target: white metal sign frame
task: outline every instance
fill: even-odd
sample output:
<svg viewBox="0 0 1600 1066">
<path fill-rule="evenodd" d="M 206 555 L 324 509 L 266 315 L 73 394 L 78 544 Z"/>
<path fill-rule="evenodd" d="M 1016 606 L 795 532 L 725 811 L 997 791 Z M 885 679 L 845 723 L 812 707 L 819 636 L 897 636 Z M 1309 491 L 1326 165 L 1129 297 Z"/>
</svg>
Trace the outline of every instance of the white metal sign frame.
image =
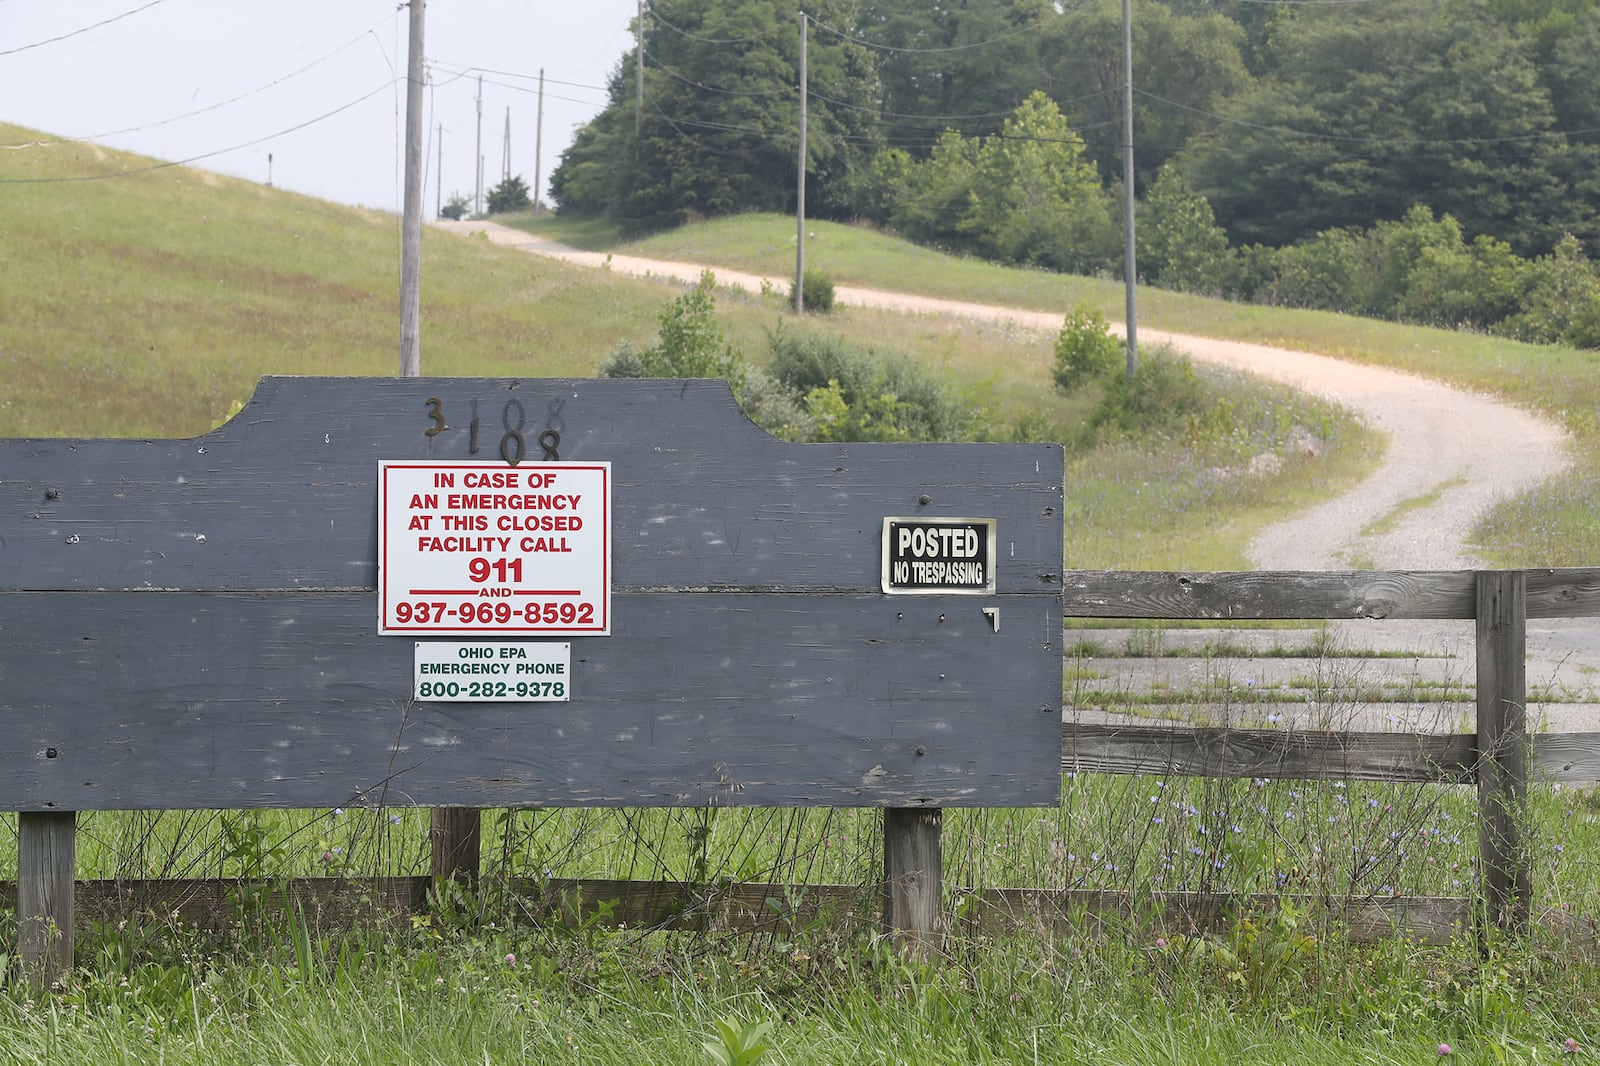
<svg viewBox="0 0 1600 1066">
<path fill-rule="evenodd" d="M 610 635 L 611 622 L 611 471 L 609 462 L 557 462 L 531 463 L 379 461 L 378 468 L 378 607 L 380 635 Z"/>
</svg>

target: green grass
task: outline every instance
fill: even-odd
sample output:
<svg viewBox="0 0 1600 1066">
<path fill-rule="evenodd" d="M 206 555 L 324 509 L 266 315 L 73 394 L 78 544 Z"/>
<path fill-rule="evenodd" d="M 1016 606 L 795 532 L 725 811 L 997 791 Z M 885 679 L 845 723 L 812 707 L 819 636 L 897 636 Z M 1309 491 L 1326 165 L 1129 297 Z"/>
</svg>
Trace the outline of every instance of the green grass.
<svg viewBox="0 0 1600 1066">
<path fill-rule="evenodd" d="M 1446 490 L 1465 484 L 1465 479 L 1458 477 L 1445 482 L 1431 492 L 1402 500 L 1387 512 L 1362 527 L 1361 536 L 1381 536 L 1393 531 L 1405 516 L 1415 511 L 1429 507 L 1437 502 Z"/>
<path fill-rule="evenodd" d="M 428 932 L 342 937 L 343 962 L 325 951 L 305 967 L 283 946 L 250 960 L 198 950 L 131 967 L 105 966 L 102 976 L 70 996 L 41 1003 L 0 1002 L 0 1060 L 19 1063 L 544 1063 L 712 1063 L 702 1046 L 724 1019 L 736 1030 L 770 1022 L 764 1064 L 1011 1064 L 1086 1062 L 1114 1064 L 1388 1064 L 1433 1062 L 1446 1041 L 1454 1058 L 1473 1063 L 1556 1061 L 1569 1037 L 1587 1046 L 1599 1035 L 1592 1014 L 1558 964 L 1481 964 L 1463 952 L 1426 955 L 1397 947 L 1354 960 L 1306 941 L 1292 922 L 1243 943 L 1210 943 L 1173 936 L 1161 944 L 1088 934 L 1069 947 L 1020 942 L 1007 951 L 966 950 L 936 968 L 907 967 L 880 948 L 752 960 L 720 950 L 697 952 L 645 938 L 625 952 L 501 929 L 433 937 Z M 1409 972 L 1419 960 L 1428 965 L 1421 980 Z"/>
<path fill-rule="evenodd" d="M 1285 898 L 1278 904 L 1239 913 L 1232 928 L 1207 933 L 1139 919 L 1072 915 L 1067 932 L 957 933 L 932 966 L 902 961 L 887 942 L 829 923 L 761 936 L 714 928 L 694 935 L 528 925 L 501 911 L 473 921 L 454 909 L 392 925 L 312 933 L 296 920 L 259 922 L 243 904 L 236 927 L 208 933 L 153 914 L 87 930 L 80 943 L 81 969 L 63 992 L 31 999 L 21 985 L 0 998 L 0 1062 L 437 1062 L 712 1063 L 702 1046 L 725 1020 L 738 1030 L 770 1022 L 768 1063 L 903 1062 L 1317 1063 L 1434 1061 L 1442 1041 L 1464 1062 L 1555 1062 L 1569 1038 L 1586 1046 L 1600 1039 L 1600 972 L 1560 934 L 1538 933 L 1528 945 L 1499 942 L 1484 956 L 1469 938 L 1436 948 L 1398 938 L 1355 945 L 1324 914 Z M 1130 891 L 1229 888 L 1364 895 L 1469 893 L 1476 836 L 1469 790 L 1425 786 L 1085 777 L 1069 779 L 1057 810 L 946 812 L 948 910 L 959 917 L 970 888 L 1016 883 Z M 1589 860 L 1600 845 L 1600 806 L 1590 794 L 1536 789 L 1531 796 L 1538 912 L 1591 914 L 1600 897 Z M 739 812 L 676 812 L 675 834 L 709 819 L 726 848 L 747 847 L 765 835 Z M 590 855 L 605 849 L 614 872 L 638 861 L 563 819 L 577 812 L 543 812 L 538 836 L 554 844 L 577 828 Z M 873 837 L 871 812 L 837 812 L 829 833 Z M 849 848 L 868 882 L 874 847 Z M 644 864 L 678 862 L 665 846 Z"/>
</svg>

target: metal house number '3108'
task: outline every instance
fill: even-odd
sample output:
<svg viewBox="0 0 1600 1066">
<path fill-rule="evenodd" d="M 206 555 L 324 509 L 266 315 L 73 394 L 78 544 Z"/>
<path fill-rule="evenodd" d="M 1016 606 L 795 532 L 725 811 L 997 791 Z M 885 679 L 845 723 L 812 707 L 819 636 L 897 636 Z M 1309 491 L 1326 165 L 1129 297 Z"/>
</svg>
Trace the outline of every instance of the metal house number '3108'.
<svg viewBox="0 0 1600 1066">
<path fill-rule="evenodd" d="M 526 414 L 522 403 L 516 399 L 506 400 L 502 413 L 502 423 L 504 430 L 499 442 L 499 455 L 509 465 L 516 466 L 526 457 L 527 445 L 524 433 Z M 449 428 L 442 410 L 442 399 L 431 397 L 426 400 L 427 414 L 432 423 L 424 432 L 430 439 Z M 560 432 L 555 429 L 546 429 L 539 434 L 537 441 L 545 461 L 559 461 Z M 469 454 L 479 454 L 480 419 L 477 413 L 477 399 L 472 400 L 473 415 L 469 423 Z"/>
</svg>

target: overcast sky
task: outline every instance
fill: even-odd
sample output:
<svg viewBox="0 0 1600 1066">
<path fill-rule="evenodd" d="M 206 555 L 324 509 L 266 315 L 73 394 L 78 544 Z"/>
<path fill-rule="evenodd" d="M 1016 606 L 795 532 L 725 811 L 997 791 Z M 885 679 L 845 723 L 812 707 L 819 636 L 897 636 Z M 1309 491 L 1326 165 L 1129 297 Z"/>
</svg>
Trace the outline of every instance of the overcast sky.
<svg viewBox="0 0 1600 1066">
<path fill-rule="evenodd" d="M 272 184 L 336 201 L 398 211 L 402 200 L 408 12 L 394 0 L 272 0 L 266 3 L 212 0 L 0 0 L 0 120 L 59 137 L 84 138 L 166 160 L 194 160 L 194 166 L 265 182 Z M 474 195 L 478 76 L 482 75 L 482 143 L 485 194 L 502 176 L 507 109 L 510 113 L 511 172 L 534 184 L 539 69 L 546 73 L 541 180 L 545 182 L 575 129 L 603 106 L 605 80 L 632 41 L 630 25 L 638 0 L 435 0 L 427 5 L 425 47 L 431 83 L 426 103 L 425 213 L 432 217 L 442 182 L 443 196 Z"/>
</svg>

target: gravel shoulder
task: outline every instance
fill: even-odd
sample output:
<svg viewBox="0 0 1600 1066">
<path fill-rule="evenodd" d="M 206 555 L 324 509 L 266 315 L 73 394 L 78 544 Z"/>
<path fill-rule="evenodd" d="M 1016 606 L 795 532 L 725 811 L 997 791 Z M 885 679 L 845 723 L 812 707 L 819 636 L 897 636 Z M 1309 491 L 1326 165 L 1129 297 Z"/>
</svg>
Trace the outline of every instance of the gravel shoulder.
<svg viewBox="0 0 1600 1066">
<path fill-rule="evenodd" d="M 1464 539 L 1480 516 L 1496 503 L 1559 474 L 1570 463 L 1568 435 L 1553 422 L 1490 398 L 1408 373 L 1323 356 L 1260 345 L 1142 329 L 1142 339 L 1169 342 L 1196 360 L 1234 368 L 1324 397 L 1355 412 L 1388 439 L 1386 453 L 1378 469 L 1351 490 L 1261 532 L 1247 549 L 1253 566 L 1262 570 L 1323 570 L 1337 569 L 1452 570 L 1483 566 Z M 1577 701 L 1529 708 L 1557 729 L 1600 729 L 1600 645 L 1593 623 L 1587 620 L 1530 626 L 1528 684 L 1563 688 Z M 462 234 L 484 233 L 491 243 L 550 258 L 631 275 L 694 282 L 703 270 L 701 265 L 579 251 L 493 222 L 436 222 L 438 228 Z M 1415 650 L 1421 656 L 1446 656 L 1472 677 L 1472 626 L 1464 623 L 1365 622 L 1342 625 L 1335 640 L 1346 644 Z M 1055 334 L 1062 315 L 844 286 L 835 289 L 838 303 L 902 312 L 1004 322 Z M 717 283 L 758 293 L 766 286 L 787 292 L 790 280 L 716 268 Z"/>
</svg>

